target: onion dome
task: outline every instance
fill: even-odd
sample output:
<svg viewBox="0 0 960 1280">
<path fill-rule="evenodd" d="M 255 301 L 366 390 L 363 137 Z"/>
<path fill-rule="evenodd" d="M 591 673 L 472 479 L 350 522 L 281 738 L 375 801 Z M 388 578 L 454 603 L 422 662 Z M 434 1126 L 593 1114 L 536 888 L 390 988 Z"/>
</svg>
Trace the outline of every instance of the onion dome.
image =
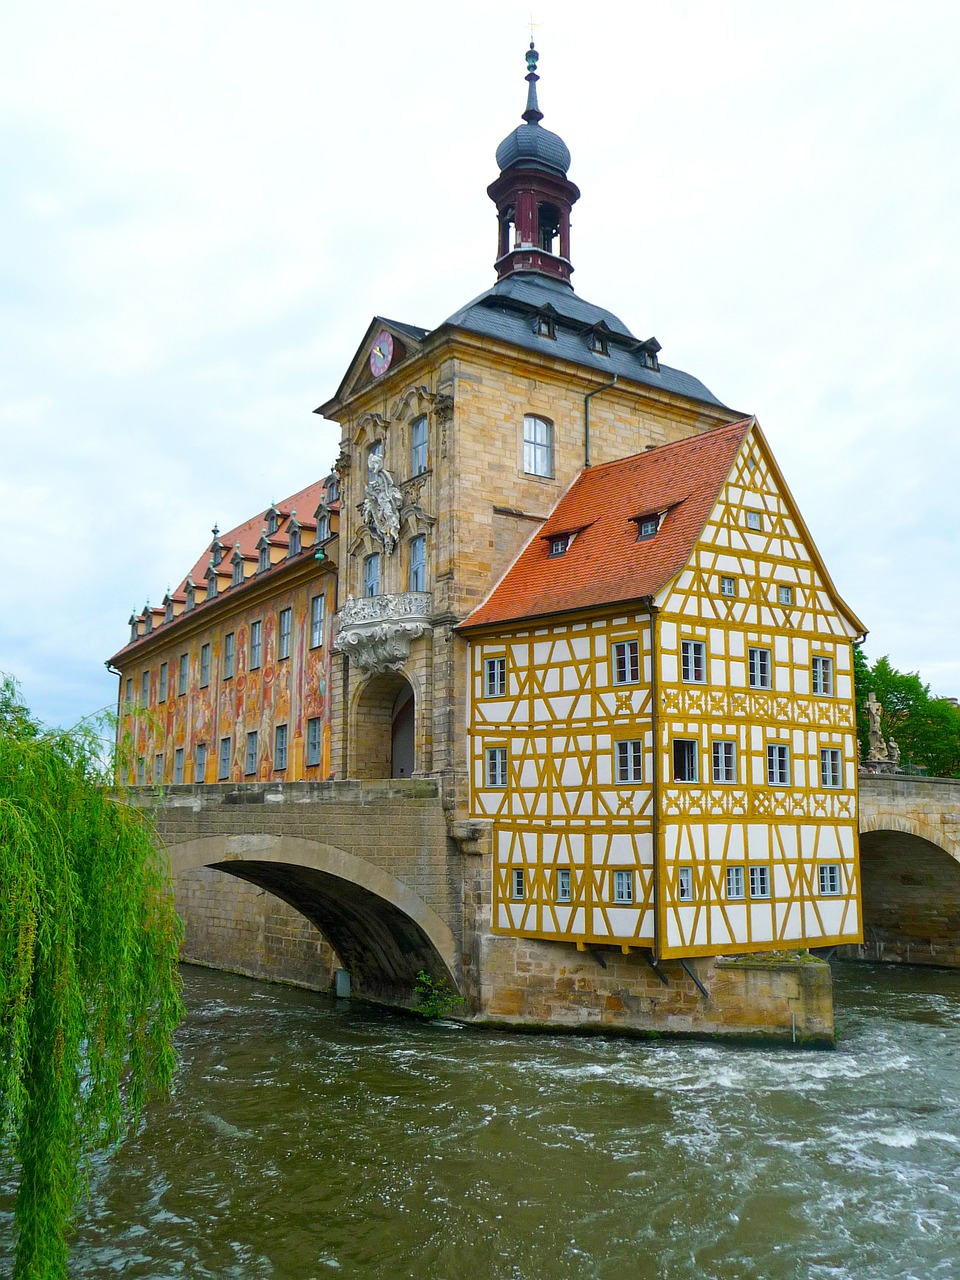
<svg viewBox="0 0 960 1280">
<path fill-rule="evenodd" d="M 501 172 L 519 163 L 528 168 L 540 168 L 564 177 L 567 173 L 571 162 L 569 149 L 559 136 L 539 126 L 544 114 L 538 108 L 536 85 L 539 78 L 536 71 L 539 55 L 532 41 L 526 54 L 528 93 L 526 109 L 522 114 L 523 123 L 503 140 L 497 149 L 496 160 Z"/>
</svg>

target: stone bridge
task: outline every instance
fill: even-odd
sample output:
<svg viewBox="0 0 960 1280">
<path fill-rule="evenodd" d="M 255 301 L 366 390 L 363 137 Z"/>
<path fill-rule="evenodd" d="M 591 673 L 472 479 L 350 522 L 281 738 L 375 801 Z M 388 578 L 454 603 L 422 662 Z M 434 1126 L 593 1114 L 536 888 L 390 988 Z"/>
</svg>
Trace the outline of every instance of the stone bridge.
<svg viewBox="0 0 960 1280">
<path fill-rule="evenodd" d="M 960 967 L 960 780 L 883 775 L 860 778 L 860 845 L 864 924 L 864 946 L 839 949 L 841 957 L 954 967 Z"/>
<path fill-rule="evenodd" d="M 505 951 L 512 941 L 501 939 L 493 950 L 485 925 L 489 916 L 490 878 L 469 824 L 449 823 L 439 780 L 402 779 L 358 782 L 184 786 L 167 789 L 161 797 L 149 789 L 133 790 L 134 803 L 156 808 L 159 831 L 170 852 L 179 909 L 186 925 L 184 958 L 245 973 L 329 989 L 337 967 L 347 970 L 355 992 L 391 1004 L 410 1004 L 418 970 L 445 977 L 467 997 L 469 1009 L 496 1007 L 480 990 L 491 972 L 508 985 L 510 966 L 530 960 Z M 886 775 L 861 778 L 861 852 L 865 940 L 863 946 L 842 948 L 840 957 L 960 967 L 960 781 Z"/>
</svg>

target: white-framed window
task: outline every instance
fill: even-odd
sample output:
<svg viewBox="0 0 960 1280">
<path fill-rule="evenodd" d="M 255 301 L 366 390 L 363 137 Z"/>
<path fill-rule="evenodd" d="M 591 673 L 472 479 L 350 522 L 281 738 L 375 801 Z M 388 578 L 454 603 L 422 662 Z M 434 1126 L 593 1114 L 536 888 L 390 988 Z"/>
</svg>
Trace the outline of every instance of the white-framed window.
<svg viewBox="0 0 960 1280">
<path fill-rule="evenodd" d="M 168 682 L 168 662 L 162 662 L 159 670 L 158 693 L 158 702 L 163 702 L 167 700 Z"/>
<path fill-rule="evenodd" d="M 310 603 L 310 647 L 315 648 L 321 646 L 323 639 L 324 595 L 313 596 Z"/>
<path fill-rule="evenodd" d="M 736 746 L 734 741 L 712 741 L 712 779 L 714 783 L 736 783 Z"/>
<path fill-rule="evenodd" d="M 564 555 L 570 544 L 572 537 L 568 534 L 557 535 L 549 539 L 549 556 L 554 557 Z"/>
<path fill-rule="evenodd" d="M 770 879 L 769 868 L 764 865 L 749 867 L 749 877 L 750 897 L 762 899 L 770 897 Z"/>
<path fill-rule="evenodd" d="M 632 870 L 614 870 L 613 875 L 613 903 L 618 904 L 631 904 L 634 899 L 634 874 Z"/>
<path fill-rule="evenodd" d="M 794 601 L 793 594 L 793 586 L 780 584 L 778 588 L 778 604 L 786 606 L 792 606 Z"/>
<path fill-rule="evenodd" d="M 224 640 L 223 663 L 223 679 L 232 679 L 235 673 L 235 633 L 226 633 Z"/>
<path fill-rule="evenodd" d="M 182 785 L 184 780 L 184 747 L 179 747 L 175 749 L 174 767 L 174 785 Z"/>
<path fill-rule="evenodd" d="M 416 418 L 411 422 L 410 431 L 411 457 L 411 475 L 416 476 L 425 472 L 428 467 L 427 432 L 427 417 L 423 415 Z"/>
<path fill-rule="evenodd" d="M 232 748 L 232 741 L 230 737 L 220 739 L 218 767 L 218 780 L 222 781 L 229 780 Z"/>
<path fill-rule="evenodd" d="M 647 540 L 654 537 L 658 531 L 660 523 L 660 517 L 658 513 L 654 513 L 638 518 L 637 523 L 638 527 L 637 540 Z"/>
<path fill-rule="evenodd" d="M 721 576 L 720 581 L 720 595 L 728 597 L 735 597 L 737 594 L 737 580 L 731 576 Z"/>
<path fill-rule="evenodd" d="M 620 740 L 615 743 L 616 753 L 616 782 L 621 783 L 638 783 L 643 781 L 643 739 Z"/>
<path fill-rule="evenodd" d="M 155 753 L 154 762 L 154 768 L 153 781 L 155 785 L 159 785 L 163 782 L 164 759 L 163 752 Z"/>
<path fill-rule="evenodd" d="M 306 761 L 307 766 L 315 766 L 320 764 L 321 760 L 322 732 L 321 717 L 309 718 L 307 724 Z"/>
<path fill-rule="evenodd" d="M 763 524 L 762 515 L 759 511 L 753 510 L 746 510 L 746 525 L 749 530 L 758 531 L 762 530 Z"/>
<path fill-rule="evenodd" d="M 572 890 L 571 873 L 570 868 L 557 868 L 555 875 L 555 896 L 557 902 L 570 902 L 572 897 L 571 888 Z"/>
<path fill-rule="evenodd" d="M 187 694 L 188 671 L 188 653 L 182 653 L 178 660 L 178 696 L 183 696 Z"/>
<path fill-rule="evenodd" d="M 839 788 L 842 784 L 842 756 L 839 748 L 820 748 L 820 776 L 821 786 L 825 788 Z"/>
<path fill-rule="evenodd" d="M 364 559 L 364 597 L 374 597 L 380 594 L 380 553 L 373 553 Z"/>
<path fill-rule="evenodd" d="M 699 758 L 698 744 L 696 740 L 678 738 L 673 740 L 672 748 L 673 762 L 673 781 L 678 782 L 690 782 L 695 783 L 699 781 Z"/>
<path fill-rule="evenodd" d="M 511 871 L 511 895 L 514 900 L 522 900 L 525 895 L 525 873 L 523 867 L 514 867 Z"/>
<path fill-rule="evenodd" d="M 739 900 L 745 898 L 745 868 L 741 865 L 727 866 L 726 873 L 726 897 L 730 900 Z"/>
<path fill-rule="evenodd" d="M 141 678 L 141 705 L 145 707 L 149 705 L 150 697 L 150 670 L 143 672 Z"/>
<path fill-rule="evenodd" d="M 484 660 L 483 683 L 484 697 L 504 697 L 506 690 L 506 657 L 489 658 Z"/>
<path fill-rule="evenodd" d="M 506 747 L 492 747 L 485 750 L 485 786 L 503 789 L 507 786 L 508 768 L 508 755 Z"/>
<path fill-rule="evenodd" d="M 418 535 L 411 540 L 409 546 L 409 592 L 423 592 L 426 588 L 426 535 Z"/>
<path fill-rule="evenodd" d="M 257 766 L 258 742 L 258 736 L 257 731 L 247 732 L 246 739 L 245 766 L 245 774 L 249 776 L 256 774 Z"/>
<path fill-rule="evenodd" d="M 194 769 L 194 782 L 202 785 L 205 781 L 207 749 L 205 743 L 198 743 L 195 748 Z"/>
<path fill-rule="evenodd" d="M 262 661 L 262 622 L 258 620 L 251 623 L 250 636 L 250 669 L 253 670 L 260 668 Z"/>
<path fill-rule="evenodd" d="M 835 896 L 840 894 L 841 890 L 840 864 L 823 864 L 818 867 L 819 891 L 822 896 Z"/>
<path fill-rule="evenodd" d="M 704 641 L 688 640 L 681 640 L 681 674 L 683 682 L 692 683 L 705 683 L 706 646 Z"/>
<path fill-rule="evenodd" d="M 748 652 L 748 681 L 750 687 L 755 688 L 768 689 L 772 687 L 772 674 L 771 653 L 770 649 L 749 647 Z"/>
<path fill-rule="evenodd" d="M 790 753 L 788 745 L 777 743 L 769 743 L 767 747 L 767 781 L 770 786 L 790 786 Z"/>
<path fill-rule="evenodd" d="M 681 902 L 689 902 L 693 900 L 693 871 L 692 867 L 686 866 L 678 868 L 677 885 L 677 899 Z"/>
<path fill-rule="evenodd" d="M 284 771 L 287 767 L 288 743 L 288 727 L 285 723 L 275 727 L 275 738 L 274 767 L 276 771 Z"/>
<path fill-rule="evenodd" d="M 639 644 L 637 640 L 615 642 L 612 647 L 613 661 L 613 684 L 638 683 L 640 674 Z"/>
<path fill-rule="evenodd" d="M 211 647 L 210 643 L 205 643 L 201 646 L 200 657 L 200 687 L 207 687 L 210 681 L 211 665 Z"/>
<path fill-rule="evenodd" d="M 290 657 L 291 645 L 292 615 L 292 609 L 288 607 L 280 611 L 278 619 L 278 659 L 286 659 Z"/>
<path fill-rule="evenodd" d="M 523 467 L 525 473 L 542 477 L 552 477 L 554 468 L 553 459 L 553 424 L 548 420 L 527 414 L 524 418 Z"/>
<path fill-rule="evenodd" d="M 812 688 L 814 695 L 825 696 L 832 696 L 834 691 L 833 666 L 832 658 L 816 654 L 812 659 Z"/>
</svg>

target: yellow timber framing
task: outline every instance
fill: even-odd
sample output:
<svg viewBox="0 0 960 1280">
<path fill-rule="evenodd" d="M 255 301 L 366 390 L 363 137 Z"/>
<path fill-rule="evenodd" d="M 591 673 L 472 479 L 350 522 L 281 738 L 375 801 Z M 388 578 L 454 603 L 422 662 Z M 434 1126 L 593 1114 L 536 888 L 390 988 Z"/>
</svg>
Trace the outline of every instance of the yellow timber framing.
<svg viewBox="0 0 960 1280">
<path fill-rule="evenodd" d="M 649 948 L 666 958 L 852 942 L 860 939 L 852 643 L 863 627 L 840 600 L 757 427 L 752 428 L 685 567 L 655 598 L 479 629 L 470 633 L 470 743 L 474 812 L 495 822 L 494 931 L 514 935 Z M 639 643 L 642 675 L 631 696 L 612 681 L 612 644 L 631 637 Z M 619 787 L 615 778 L 617 740 L 643 738 L 643 782 Z M 494 740 L 509 747 L 509 785 L 495 795 L 483 786 L 483 751 Z M 672 744 L 677 737 L 697 742 L 698 782 L 674 783 Z M 686 639 L 704 644 L 706 677 L 701 684 L 681 680 L 681 642 Z M 494 655 L 506 658 L 508 697 L 498 700 L 483 695 L 483 663 Z M 713 783 L 710 772 L 712 741 L 735 743 L 735 781 Z M 771 787 L 767 775 L 767 746 L 788 747 L 789 785 Z M 772 688 L 752 688 L 749 681 L 749 648 L 768 649 Z M 830 694 L 813 694 L 809 672 L 814 655 L 831 659 L 834 684 Z M 820 785 L 820 751 L 840 751 L 843 771 L 839 788 Z M 634 903 L 613 903 L 613 870 L 633 870 Z M 556 902 L 556 869 L 571 867 L 571 904 Z M 822 866 L 837 868 L 839 893 L 820 893 Z M 742 867 L 743 898 L 729 897 L 726 871 Z M 762 530 L 744 532 L 746 510 L 760 511 Z M 512 872 L 524 867 L 524 898 L 513 897 Z M 680 901 L 680 868 L 689 868 L 691 899 Z M 735 598 L 721 595 L 720 577 L 738 578 Z M 592 639 L 578 658 L 568 644 L 575 635 Z M 779 585 L 792 586 L 795 604 L 778 602 Z M 638 834 L 649 840 L 649 857 L 642 856 Z"/>
</svg>

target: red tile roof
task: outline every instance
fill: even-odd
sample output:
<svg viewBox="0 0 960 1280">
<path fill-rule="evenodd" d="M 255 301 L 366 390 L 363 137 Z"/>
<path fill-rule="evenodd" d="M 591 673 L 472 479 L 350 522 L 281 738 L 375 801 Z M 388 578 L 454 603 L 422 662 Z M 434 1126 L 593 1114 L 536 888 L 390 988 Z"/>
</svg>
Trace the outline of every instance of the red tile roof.
<svg viewBox="0 0 960 1280">
<path fill-rule="evenodd" d="M 629 601 L 653 595 L 686 565 L 754 419 L 747 418 L 690 438 L 582 471 L 485 601 L 460 624 L 463 629 Z M 661 525 L 653 538 L 638 540 L 637 516 L 662 513 Z M 578 531 L 565 554 L 550 556 L 550 536 Z"/>
<path fill-rule="evenodd" d="M 218 580 L 232 580 L 232 557 L 238 544 L 242 560 L 256 563 L 259 559 L 257 546 L 263 536 L 266 523 L 266 512 L 274 508 L 281 513 L 281 527 L 296 512 L 298 525 L 306 530 L 316 529 L 315 513 L 325 497 L 330 476 L 302 489 L 282 502 L 261 510 L 239 526 L 218 534 L 216 539 L 223 548 L 223 558 L 216 570 Z M 188 581 L 192 581 L 198 591 L 205 591 L 208 571 L 212 558 L 212 538 L 190 571 L 167 597 L 179 602 L 185 601 Z M 178 613 L 170 623 L 163 623 L 164 609 L 154 607 L 151 612 L 158 617 L 151 634 L 165 630 L 194 613 Z M 267 538 L 271 545 L 285 548 L 290 544 L 286 530 L 280 527 L 277 535 Z M 108 661 L 112 663 L 142 642 L 146 636 L 140 636 L 137 640 L 131 641 Z M 335 500 L 329 505 L 335 510 L 340 504 Z M 221 598 L 227 593 L 221 589 L 215 599 Z M 202 609 L 206 601 L 201 598 L 197 607 Z"/>
</svg>

